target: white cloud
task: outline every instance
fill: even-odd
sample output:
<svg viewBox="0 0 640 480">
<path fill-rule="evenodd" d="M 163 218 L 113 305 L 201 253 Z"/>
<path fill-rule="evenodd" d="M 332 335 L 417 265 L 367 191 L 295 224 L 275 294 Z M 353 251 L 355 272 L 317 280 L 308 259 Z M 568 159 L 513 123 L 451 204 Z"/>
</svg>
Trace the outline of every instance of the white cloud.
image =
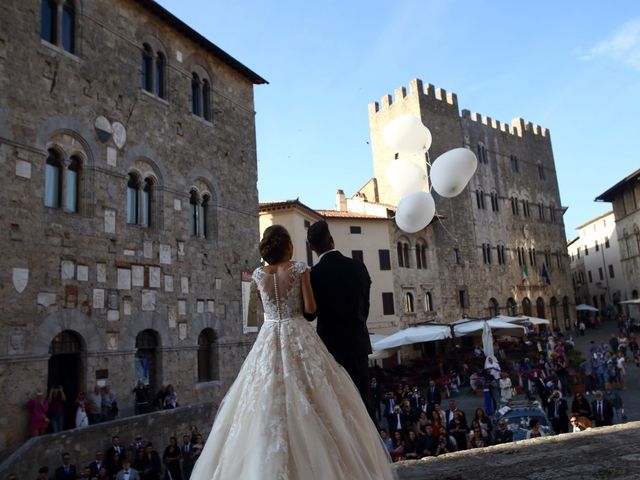
<svg viewBox="0 0 640 480">
<path fill-rule="evenodd" d="M 629 21 L 623 25 L 609 38 L 599 42 L 584 55 L 582 57 L 583 60 L 590 60 L 600 57 L 606 57 L 631 67 L 640 71 L 640 19 L 635 19 Z"/>
</svg>

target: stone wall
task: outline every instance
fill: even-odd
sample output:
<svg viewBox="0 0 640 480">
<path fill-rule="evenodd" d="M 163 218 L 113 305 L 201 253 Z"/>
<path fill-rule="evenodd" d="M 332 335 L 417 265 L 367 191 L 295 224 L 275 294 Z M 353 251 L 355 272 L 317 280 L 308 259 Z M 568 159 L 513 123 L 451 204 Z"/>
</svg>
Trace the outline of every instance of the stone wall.
<svg viewBox="0 0 640 480">
<path fill-rule="evenodd" d="M 104 451 L 109 447 L 112 436 L 118 435 L 122 446 L 128 449 L 136 434 L 142 434 L 144 441 L 151 441 L 161 457 L 170 436 L 176 436 L 181 445 L 183 434 L 190 432 L 191 425 L 196 425 L 205 438 L 213 422 L 217 406 L 210 402 L 170 410 L 166 410 L 95 425 L 84 428 L 36 437 L 29 440 L 0 464 L 0 478 L 4 478 L 10 473 L 15 473 L 19 479 L 37 478 L 38 467 L 49 466 L 50 476 L 61 463 L 61 454 L 68 451 L 80 474 L 81 469 L 95 459 L 95 452 L 99 450 Z"/>
<path fill-rule="evenodd" d="M 73 418 L 73 402 L 79 390 L 92 390 L 96 382 L 112 386 L 124 414 L 133 408 L 132 389 L 143 365 L 148 366 L 149 382 L 154 393 L 162 385 L 175 384 L 181 404 L 221 398 L 235 376 L 255 337 L 243 333 L 241 305 L 241 272 L 257 267 L 258 217 L 257 178 L 253 86 L 259 78 L 223 52 L 203 47 L 202 41 L 172 20 L 153 2 L 127 0 L 76 2 L 75 51 L 70 52 L 41 38 L 41 0 L 7 0 L 0 6 L 0 222 L 2 226 L 0 270 L 0 386 L 3 408 L 0 414 L 0 452 L 17 447 L 28 435 L 28 413 L 25 406 L 31 395 L 56 383 L 64 384 L 71 404 L 66 417 Z M 141 87 L 141 64 L 145 44 L 152 48 L 154 61 L 164 58 L 163 76 L 154 73 L 165 92 L 156 94 Z M 47 159 L 53 155 L 59 158 L 63 201 L 56 209 L 45 206 Z M 210 81 L 210 119 L 192 113 L 192 73 Z M 191 229 L 192 196 L 210 199 L 198 214 L 206 220 L 206 234 L 194 235 Z M 74 161 L 78 162 L 77 209 L 67 208 L 64 199 L 72 183 L 67 176 Z M 128 219 L 129 182 L 135 183 L 139 217 L 148 211 L 149 222 Z M 206 375 L 199 372 L 198 363 L 212 363 Z"/>
<path fill-rule="evenodd" d="M 449 454 L 424 460 L 400 462 L 393 466 L 400 480 L 421 480 L 428 478 L 443 480 L 462 480 L 471 478 L 477 480 L 513 479 L 532 480 L 549 479 L 580 480 L 588 479 L 627 480 L 640 478 L 640 421 L 626 424 L 599 428 L 586 431 L 536 439 Z"/>
</svg>

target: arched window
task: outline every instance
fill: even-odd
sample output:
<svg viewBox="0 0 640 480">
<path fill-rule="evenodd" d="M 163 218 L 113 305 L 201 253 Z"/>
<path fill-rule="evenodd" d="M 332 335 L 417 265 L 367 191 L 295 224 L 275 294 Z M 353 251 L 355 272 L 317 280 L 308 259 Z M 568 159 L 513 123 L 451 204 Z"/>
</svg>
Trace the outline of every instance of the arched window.
<svg viewBox="0 0 640 480">
<path fill-rule="evenodd" d="M 167 64 L 165 55 L 161 52 L 154 53 L 152 48 L 148 43 L 144 43 L 142 48 L 141 71 L 141 88 L 146 91 L 155 95 L 161 98 L 166 98 L 166 66 Z"/>
<path fill-rule="evenodd" d="M 189 229 L 189 232 L 192 237 L 207 238 L 208 230 L 208 220 L 210 199 L 211 199 L 210 195 L 206 193 L 201 196 L 195 188 L 190 191 Z"/>
<path fill-rule="evenodd" d="M 46 162 L 45 171 L 45 206 L 52 208 L 60 208 L 62 201 L 62 162 L 60 154 L 56 151 L 50 148 Z"/>
<path fill-rule="evenodd" d="M 515 300 L 511 297 L 507 300 L 507 306 L 508 314 L 512 316 L 516 316 L 517 314 L 517 305 Z"/>
<path fill-rule="evenodd" d="M 69 0 L 62 2 L 54 0 L 41 0 L 41 38 L 50 43 L 71 53 L 75 53 L 75 47 L 76 15 L 74 3 Z"/>
<path fill-rule="evenodd" d="M 212 117 L 211 114 L 211 107 L 210 103 L 211 97 L 211 87 L 209 82 L 207 79 L 203 79 L 202 84 L 202 93 L 203 115 L 204 119 L 210 122 Z"/>
<path fill-rule="evenodd" d="M 488 163 L 485 146 L 481 143 L 478 143 L 477 147 L 477 151 L 478 157 L 477 159 L 479 163 L 486 164 Z"/>
<path fill-rule="evenodd" d="M 416 255 L 416 268 L 421 269 L 427 269 L 426 244 L 418 243 L 417 242 L 415 251 Z"/>
<path fill-rule="evenodd" d="M 154 94 L 161 98 L 165 98 L 165 65 L 166 63 L 164 53 L 158 52 L 155 60 L 154 79 Z"/>
<path fill-rule="evenodd" d="M 525 297 L 522 302 L 522 309 L 523 315 L 528 316 L 532 316 L 532 306 L 531 301 L 527 298 Z"/>
<path fill-rule="evenodd" d="M 412 293 L 410 292 L 406 292 L 404 298 L 404 304 L 405 312 L 408 313 L 413 313 L 415 312 L 414 307 L 414 298 Z"/>
<path fill-rule="evenodd" d="M 403 247 L 403 243 L 401 242 L 397 242 L 397 252 L 399 267 L 405 267 L 404 262 Z"/>
<path fill-rule="evenodd" d="M 404 266 L 409 269 L 410 265 L 409 248 L 409 244 L 404 242 L 403 246 L 403 250 Z"/>
<path fill-rule="evenodd" d="M 542 297 L 538 297 L 536 301 L 536 308 L 537 312 L 536 316 L 540 318 L 546 318 L 546 312 L 545 303 Z"/>
<path fill-rule="evenodd" d="M 200 332 L 198 339 L 198 381 L 201 382 L 217 380 L 219 379 L 219 371 L 218 348 L 216 335 L 212 329 L 208 328 Z"/>
<path fill-rule="evenodd" d="M 139 181 L 138 177 L 134 174 L 128 174 L 127 191 L 127 224 L 138 224 L 139 218 L 139 208 L 138 197 Z"/>
<path fill-rule="evenodd" d="M 202 114 L 201 107 L 202 101 L 201 96 L 201 92 L 202 84 L 198 75 L 194 72 L 192 75 L 192 113 L 199 116 Z"/>
<path fill-rule="evenodd" d="M 153 53 L 151 48 L 149 44 L 145 43 L 143 46 L 142 56 L 141 73 L 141 88 L 149 92 L 152 92 L 153 86 Z"/>
<path fill-rule="evenodd" d="M 493 317 L 497 316 L 499 312 L 499 307 L 498 302 L 495 298 L 491 298 L 489 301 L 489 305 L 488 307 L 489 311 L 489 315 Z"/>
<path fill-rule="evenodd" d="M 425 292 L 424 299 L 424 306 L 425 312 L 428 312 L 433 311 L 433 305 L 432 296 L 430 292 Z"/>
<path fill-rule="evenodd" d="M 64 207 L 66 211 L 73 212 L 78 212 L 78 206 L 79 177 L 81 168 L 81 160 L 76 156 L 72 156 L 69 165 L 65 171 L 65 202 Z"/>
</svg>

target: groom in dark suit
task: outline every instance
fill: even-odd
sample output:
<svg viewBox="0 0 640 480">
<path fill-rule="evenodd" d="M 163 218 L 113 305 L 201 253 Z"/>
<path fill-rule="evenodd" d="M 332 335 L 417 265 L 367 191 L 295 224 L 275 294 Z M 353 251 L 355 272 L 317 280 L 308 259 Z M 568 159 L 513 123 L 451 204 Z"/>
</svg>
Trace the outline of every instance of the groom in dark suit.
<svg viewBox="0 0 640 480">
<path fill-rule="evenodd" d="M 372 351 L 366 323 L 369 311 L 369 297 L 371 280 L 365 265 L 341 254 L 336 248 L 326 221 L 318 221 L 308 228 L 307 239 L 311 247 L 319 256 L 318 263 L 311 269 L 311 282 L 317 306 L 317 332 L 329 351 L 350 375 L 368 409 L 371 410 L 368 400 L 369 393 L 368 368 L 368 356 Z"/>
</svg>

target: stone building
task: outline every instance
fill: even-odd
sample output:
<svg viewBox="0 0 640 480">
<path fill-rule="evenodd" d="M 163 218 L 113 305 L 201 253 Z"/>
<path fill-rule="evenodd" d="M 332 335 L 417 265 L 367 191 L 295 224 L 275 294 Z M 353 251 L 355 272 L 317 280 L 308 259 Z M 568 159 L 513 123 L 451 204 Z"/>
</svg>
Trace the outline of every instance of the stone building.
<svg viewBox="0 0 640 480">
<path fill-rule="evenodd" d="M 27 400 L 36 391 L 62 384 L 70 400 L 66 424 L 72 427 L 76 392 L 107 384 L 116 394 L 122 414 L 132 411 L 131 388 L 142 377 L 154 391 L 162 385 L 173 383 L 182 405 L 205 400 L 218 402 L 235 376 L 255 336 L 242 334 L 240 274 L 257 266 L 258 201 L 253 87 L 267 82 L 151 0 L 5 0 L 0 7 L 0 197 L 2 267 L 0 277 L 0 386 L 3 408 L 0 414 L 0 452 L 17 446 L 28 434 Z"/>
<path fill-rule="evenodd" d="M 580 236 L 568 243 L 568 252 L 570 257 L 573 285 L 577 304 L 583 303 L 592 305 L 597 308 L 607 311 L 620 301 L 626 289 L 621 265 L 620 250 L 617 235 L 614 214 L 610 211 L 591 220 L 577 227 Z"/>
<path fill-rule="evenodd" d="M 611 202 L 613 207 L 613 213 L 615 217 L 615 227 L 620 254 L 621 272 L 624 283 L 624 287 L 618 300 L 630 300 L 640 298 L 640 168 L 629 175 L 597 197 L 597 201 Z M 635 317 L 638 318 L 638 307 L 631 307 L 636 309 L 630 313 Z"/>
<path fill-rule="evenodd" d="M 433 141 L 426 160 L 433 160 L 450 149 L 464 147 L 476 152 L 478 167 L 467 188 L 458 196 L 450 199 L 434 194 L 437 217 L 427 228 L 411 236 L 395 228 L 391 240 L 397 247 L 396 262 L 401 251 L 410 250 L 399 267 L 403 277 L 396 284 L 397 298 L 424 289 L 432 292 L 432 308 L 436 310 L 438 320 L 448 322 L 465 316 L 482 318 L 496 315 L 521 313 L 550 319 L 554 328 L 569 328 L 575 315 L 563 219 L 564 208 L 561 203 L 549 131 L 516 117 L 510 125 L 466 110 L 459 111 L 457 95 L 416 79 L 410 82 L 409 91 L 404 86 L 368 106 L 374 176 L 358 193 L 371 202 L 397 204 L 398 199 L 386 178 L 386 168 L 398 155 L 383 142 L 383 127 L 399 115 L 410 113 L 418 117 L 431 130 Z M 427 269 L 420 269 L 415 250 L 424 248 L 428 251 Z"/>
</svg>

